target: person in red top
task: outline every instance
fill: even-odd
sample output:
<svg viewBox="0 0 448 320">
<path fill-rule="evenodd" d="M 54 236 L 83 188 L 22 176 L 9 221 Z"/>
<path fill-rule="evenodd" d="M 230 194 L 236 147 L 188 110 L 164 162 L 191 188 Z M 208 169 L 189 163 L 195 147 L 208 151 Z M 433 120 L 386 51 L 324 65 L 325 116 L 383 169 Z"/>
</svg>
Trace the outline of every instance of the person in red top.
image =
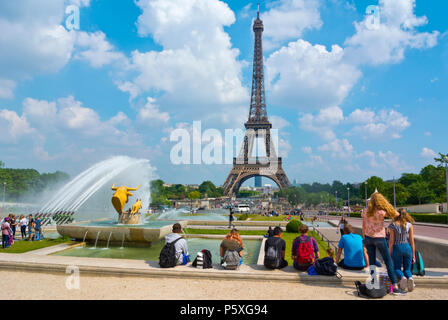
<svg viewBox="0 0 448 320">
<path fill-rule="evenodd" d="M 376 261 L 376 248 L 380 252 L 386 265 L 389 278 L 394 287 L 393 294 L 398 295 L 406 294 L 406 292 L 398 288 L 398 284 L 392 260 L 386 241 L 386 234 L 384 224 L 384 218 L 394 218 L 399 215 L 399 214 L 383 195 L 376 191 L 372 195 L 368 204 L 368 208 L 363 210 L 362 215 L 363 220 L 362 231 L 365 246 L 367 250 L 369 261 Z M 372 276 L 372 281 L 374 281 L 373 275 L 375 275 L 376 267 L 374 264 L 370 266 L 370 272 Z"/>
</svg>

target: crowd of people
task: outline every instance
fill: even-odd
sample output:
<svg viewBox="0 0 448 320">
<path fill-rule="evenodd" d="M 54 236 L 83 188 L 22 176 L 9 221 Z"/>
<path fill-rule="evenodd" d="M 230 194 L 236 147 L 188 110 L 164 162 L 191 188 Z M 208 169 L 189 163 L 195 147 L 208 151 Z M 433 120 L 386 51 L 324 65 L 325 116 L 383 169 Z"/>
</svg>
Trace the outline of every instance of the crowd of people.
<svg viewBox="0 0 448 320">
<path fill-rule="evenodd" d="M 20 228 L 21 238 L 20 240 L 30 240 L 28 241 L 43 240 L 42 227 L 42 221 L 39 217 L 33 218 L 33 214 L 29 214 L 28 217 L 22 215 L 17 219 L 16 215 L 11 213 L 1 221 L 2 239 L 2 248 L 5 249 L 9 248 L 13 244 L 16 239 L 16 234 L 17 228 Z"/>
<path fill-rule="evenodd" d="M 341 235 L 336 254 L 330 247 L 326 252 L 328 257 L 320 259 L 319 249 L 316 239 L 308 235 L 309 228 L 303 224 L 298 228 L 300 235 L 293 240 L 291 254 L 294 268 L 299 271 L 306 271 L 311 274 L 310 268 L 319 275 L 317 268 L 327 263 L 327 270 L 335 270 L 339 268 L 350 270 L 363 270 L 367 268 L 372 278 L 376 272 L 376 267 L 381 267 L 381 263 L 376 260 L 376 253 L 378 249 L 386 267 L 388 276 L 392 285 L 392 293 L 396 295 L 402 295 L 414 290 L 415 285 L 411 268 L 416 258 L 413 225 L 414 221 L 405 209 L 396 210 L 381 193 L 375 192 L 369 200 L 368 207 L 362 212 L 362 236 L 355 233 L 352 225 L 343 217 L 337 227 Z M 281 269 L 289 265 L 285 258 L 286 244 L 282 237 L 283 232 L 281 227 L 269 228 L 266 238 L 264 264 L 267 269 Z M 223 239 L 220 246 L 221 265 L 225 267 L 230 266 L 241 265 L 244 245 L 240 235 L 233 225 L 231 219 L 229 225 L 232 229 Z M 173 233 L 166 236 L 165 241 L 169 243 L 178 240 L 175 244 L 176 265 L 185 265 L 190 261 L 190 257 L 186 240 L 181 237 L 182 230 L 181 225 L 177 223 L 173 227 Z M 385 227 L 385 218 L 393 219 L 390 225 Z M 343 253 L 345 258 L 341 259 Z"/>
</svg>

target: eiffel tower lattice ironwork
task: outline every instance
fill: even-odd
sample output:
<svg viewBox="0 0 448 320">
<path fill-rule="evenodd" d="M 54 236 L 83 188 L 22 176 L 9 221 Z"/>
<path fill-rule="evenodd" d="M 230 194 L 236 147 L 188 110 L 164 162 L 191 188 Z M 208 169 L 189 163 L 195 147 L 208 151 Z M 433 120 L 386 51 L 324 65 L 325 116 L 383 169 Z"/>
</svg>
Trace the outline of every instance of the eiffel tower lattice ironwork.
<svg viewBox="0 0 448 320">
<path fill-rule="evenodd" d="M 224 193 L 227 197 L 237 193 L 242 184 L 247 180 L 256 176 L 263 176 L 269 178 L 275 182 L 280 189 L 287 187 L 291 184 L 282 166 L 282 158 L 277 156 L 271 133 L 272 124 L 268 120 L 265 97 L 262 40 L 262 33 L 264 29 L 263 23 L 259 16 L 259 9 L 257 13 L 257 18 L 254 22 L 253 29 L 255 36 L 253 72 L 250 109 L 248 121 L 245 124 L 246 131 L 242 147 L 237 157 L 233 159 L 233 167 L 223 185 Z M 263 145 L 266 151 L 264 156 L 260 157 L 258 155 L 252 156 L 253 148 L 263 138 Z"/>
</svg>

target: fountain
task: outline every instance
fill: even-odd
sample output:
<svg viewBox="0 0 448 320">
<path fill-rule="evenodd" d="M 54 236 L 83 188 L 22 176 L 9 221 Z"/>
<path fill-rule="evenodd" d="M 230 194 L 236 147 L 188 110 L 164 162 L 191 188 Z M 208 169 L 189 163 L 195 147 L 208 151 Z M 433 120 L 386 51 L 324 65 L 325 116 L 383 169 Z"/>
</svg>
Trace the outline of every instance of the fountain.
<svg viewBox="0 0 448 320">
<path fill-rule="evenodd" d="M 98 231 L 97 237 L 96 238 L 95 245 L 93 249 L 96 249 L 99 236 L 101 232 L 102 231 Z"/>
<path fill-rule="evenodd" d="M 109 237 L 107 243 L 106 249 L 108 249 L 109 248 L 109 244 L 111 236 L 112 236 L 112 232 L 110 232 Z"/>
<path fill-rule="evenodd" d="M 178 221 L 185 229 L 188 220 L 210 220 L 224 222 L 228 219 L 227 211 L 212 210 L 192 214 L 189 210 L 179 209 L 172 209 L 159 214 L 153 214 L 147 217 L 139 211 L 149 207 L 150 199 L 150 181 L 154 179 L 154 169 L 146 159 L 136 159 L 125 156 L 118 156 L 99 162 L 81 173 L 52 195 L 51 199 L 44 204 L 39 212 L 43 215 L 61 217 L 57 226 L 57 231 L 62 235 L 85 242 L 97 243 L 103 241 L 111 245 L 115 242 L 123 247 L 125 242 L 148 245 L 154 241 L 158 241 L 171 231 L 172 225 Z M 130 197 L 135 197 L 136 201 L 129 207 Z M 65 215 L 71 218 L 66 220 Z"/>
</svg>

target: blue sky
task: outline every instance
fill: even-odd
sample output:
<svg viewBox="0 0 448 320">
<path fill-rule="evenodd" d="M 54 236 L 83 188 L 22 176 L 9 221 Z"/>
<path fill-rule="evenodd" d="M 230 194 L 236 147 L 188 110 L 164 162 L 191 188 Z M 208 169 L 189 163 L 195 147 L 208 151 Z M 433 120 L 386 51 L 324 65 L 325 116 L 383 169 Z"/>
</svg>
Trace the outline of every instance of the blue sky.
<svg viewBox="0 0 448 320">
<path fill-rule="evenodd" d="M 74 175 L 101 160 L 121 154 L 150 160 L 160 178 L 173 183 L 198 183 L 208 179 L 219 185 L 224 181 L 232 165 L 173 165 L 169 154 L 175 143 L 170 141 L 170 134 L 177 128 L 191 129 L 193 121 L 201 121 L 203 130 L 215 128 L 224 135 L 224 129 L 243 128 L 249 109 L 253 46 L 252 22 L 256 14 L 257 1 L 173 0 L 108 1 L 103 0 L 22 0 L 0 4 L 0 129 L 0 158 L 8 167 L 35 168 L 41 171 L 62 170 Z M 445 1 L 401 0 L 278 0 L 261 2 L 261 15 L 265 28 L 263 36 L 268 114 L 275 128 L 279 129 L 279 151 L 289 178 L 301 182 L 362 181 L 373 174 L 389 179 L 404 172 L 417 172 L 439 152 L 447 153 L 447 130 L 443 120 L 447 118 L 448 24 L 446 20 L 448 5 Z M 74 4 L 80 8 L 80 30 L 67 31 L 65 8 Z M 372 29 L 366 10 L 368 5 L 379 5 L 381 24 Z"/>
</svg>

